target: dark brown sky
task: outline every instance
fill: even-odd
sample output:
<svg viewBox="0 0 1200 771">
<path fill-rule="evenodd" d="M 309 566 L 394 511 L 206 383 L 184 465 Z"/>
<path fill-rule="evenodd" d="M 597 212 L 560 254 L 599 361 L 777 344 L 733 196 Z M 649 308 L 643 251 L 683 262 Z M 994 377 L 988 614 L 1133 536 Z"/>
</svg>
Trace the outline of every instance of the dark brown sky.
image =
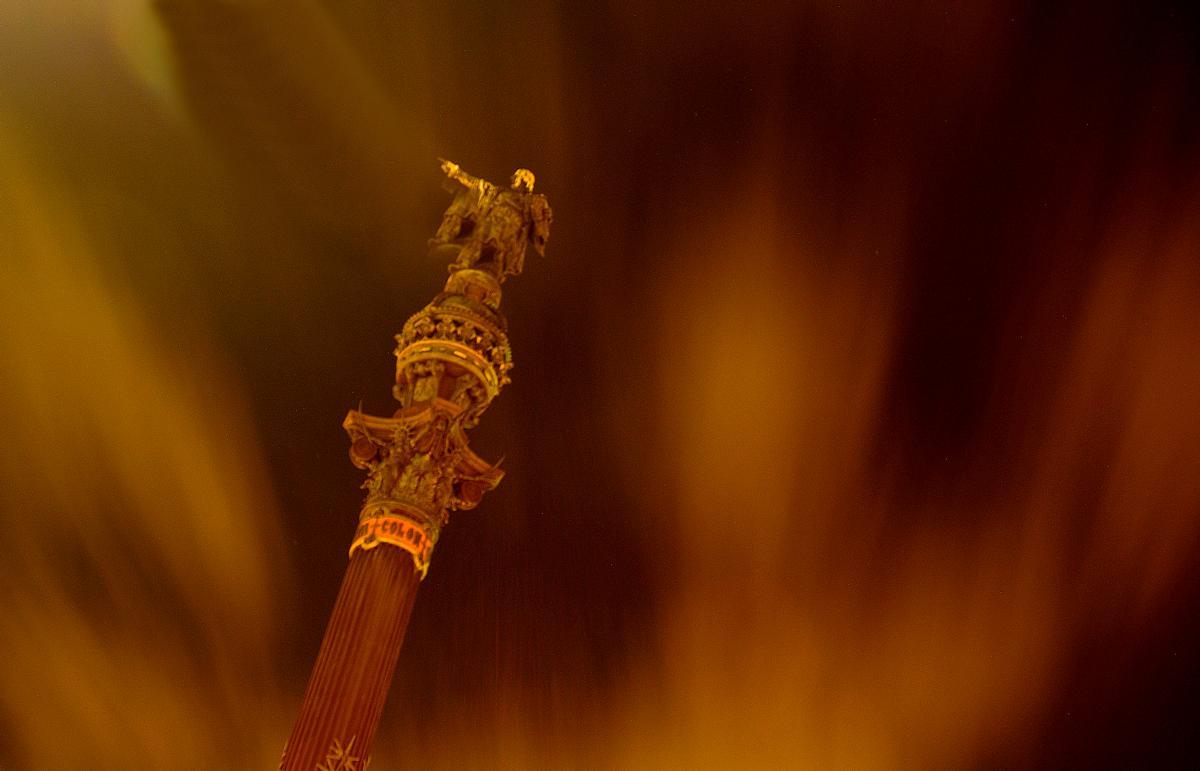
<svg viewBox="0 0 1200 771">
<path fill-rule="evenodd" d="M 1169 767 L 1194 752 L 1200 492 L 1200 175 L 1200 18 L 1185 4 L 579 4 L 219 3 L 164 0 L 150 9 L 129 1 L 76 16 L 23 2 L 0 16 L 0 136 L 8 214 L 0 226 L 14 257 L 3 283 L 6 370 L 3 412 L 14 439 L 3 459 L 3 600 L 16 610 L 2 630 L 14 664 L 0 683 L 0 766 L 108 767 L 130 746 L 152 767 L 252 766 L 281 748 L 337 589 L 361 493 L 339 423 L 350 406 L 390 414 L 391 335 L 440 289 L 445 271 L 424 250 L 445 204 L 436 157 L 498 181 L 520 165 L 533 169 L 556 214 L 548 254 L 505 288 L 517 369 L 472 440 L 484 457 L 504 457 L 505 483 L 445 531 L 417 603 L 375 756 L 378 767 L 819 767 L 824 768 Z"/>
</svg>

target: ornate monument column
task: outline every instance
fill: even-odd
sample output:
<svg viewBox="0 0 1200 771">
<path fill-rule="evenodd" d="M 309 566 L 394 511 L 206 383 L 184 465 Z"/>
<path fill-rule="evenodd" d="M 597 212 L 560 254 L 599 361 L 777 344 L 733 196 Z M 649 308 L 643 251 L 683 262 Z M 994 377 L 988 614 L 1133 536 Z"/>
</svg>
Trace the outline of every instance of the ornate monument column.
<svg viewBox="0 0 1200 771">
<path fill-rule="evenodd" d="M 429 568 L 432 551 L 451 511 L 472 508 L 501 480 L 504 472 L 470 451 L 467 434 L 506 383 L 512 364 L 505 320 L 499 310 L 503 280 L 521 272 L 528 247 L 543 253 L 552 216 L 546 197 L 533 193 L 534 175 L 523 168 L 514 173 L 508 190 L 464 173 L 455 163 L 441 162 L 454 198 L 430 244 L 432 253 L 450 260 L 450 275 L 443 292 L 407 321 L 397 338 L 395 396 L 402 406 L 390 417 L 375 417 L 351 409 L 343 424 L 351 439 L 350 461 L 367 472 L 366 496 L 349 549 L 349 563 L 304 698 L 279 768 L 289 771 L 360 771 L 365 768 L 419 584 Z"/>
</svg>

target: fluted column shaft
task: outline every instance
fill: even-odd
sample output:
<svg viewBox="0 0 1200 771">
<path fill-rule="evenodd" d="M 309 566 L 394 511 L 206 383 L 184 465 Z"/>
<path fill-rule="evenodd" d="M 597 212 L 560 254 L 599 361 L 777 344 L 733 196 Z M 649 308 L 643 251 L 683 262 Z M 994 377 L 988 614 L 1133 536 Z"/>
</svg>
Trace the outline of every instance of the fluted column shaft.
<svg viewBox="0 0 1200 771">
<path fill-rule="evenodd" d="M 410 555 L 401 549 L 384 547 L 354 553 L 347 568 L 301 708 L 280 766 L 284 771 L 357 770 L 364 768 L 392 678 L 420 581 Z"/>
</svg>

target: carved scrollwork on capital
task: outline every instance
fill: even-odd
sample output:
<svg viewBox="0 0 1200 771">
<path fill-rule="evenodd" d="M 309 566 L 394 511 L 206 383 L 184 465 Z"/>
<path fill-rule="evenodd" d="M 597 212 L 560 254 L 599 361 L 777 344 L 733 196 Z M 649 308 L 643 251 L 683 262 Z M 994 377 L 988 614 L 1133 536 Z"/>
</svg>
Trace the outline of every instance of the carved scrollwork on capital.
<svg viewBox="0 0 1200 771">
<path fill-rule="evenodd" d="M 403 501 L 430 512 L 440 512 L 449 507 L 456 465 L 461 448 L 454 447 L 451 439 L 450 418 L 443 414 L 438 414 L 425 424 L 417 426 L 398 421 L 389 435 L 382 437 L 360 422 L 351 422 L 347 429 L 352 441 L 351 450 L 353 463 L 367 470 L 367 477 L 362 486 L 367 492 L 367 504 L 383 500 Z"/>
<path fill-rule="evenodd" d="M 463 422 L 465 413 L 455 412 L 450 402 L 439 402 L 418 413 L 383 419 L 351 410 L 343 424 L 351 440 L 350 456 L 353 463 L 368 472 L 362 487 L 367 491 L 351 553 L 358 548 L 369 549 L 381 543 L 390 543 L 410 551 L 422 576 L 427 569 L 430 555 L 450 511 L 475 508 L 485 492 L 497 486 L 504 472 L 475 455 L 468 447 Z"/>
</svg>

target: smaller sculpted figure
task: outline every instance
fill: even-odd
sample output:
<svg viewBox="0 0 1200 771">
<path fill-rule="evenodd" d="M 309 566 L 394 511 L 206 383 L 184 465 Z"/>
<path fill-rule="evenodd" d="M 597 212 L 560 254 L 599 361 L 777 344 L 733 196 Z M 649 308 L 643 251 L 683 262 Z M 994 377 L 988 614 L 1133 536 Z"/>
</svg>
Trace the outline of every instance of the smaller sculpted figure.
<svg viewBox="0 0 1200 771">
<path fill-rule="evenodd" d="M 485 180 L 470 175 L 453 162 L 442 160 L 441 167 L 447 178 L 446 188 L 455 195 L 430 245 L 432 252 L 451 259 L 450 272 L 471 268 L 491 272 L 499 281 L 522 272 L 526 250 L 531 245 L 539 254 L 543 254 L 553 214 L 545 196 L 533 193 L 534 175 L 528 169 L 518 169 L 512 176 L 510 189 L 502 189 Z"/>
</svg>

